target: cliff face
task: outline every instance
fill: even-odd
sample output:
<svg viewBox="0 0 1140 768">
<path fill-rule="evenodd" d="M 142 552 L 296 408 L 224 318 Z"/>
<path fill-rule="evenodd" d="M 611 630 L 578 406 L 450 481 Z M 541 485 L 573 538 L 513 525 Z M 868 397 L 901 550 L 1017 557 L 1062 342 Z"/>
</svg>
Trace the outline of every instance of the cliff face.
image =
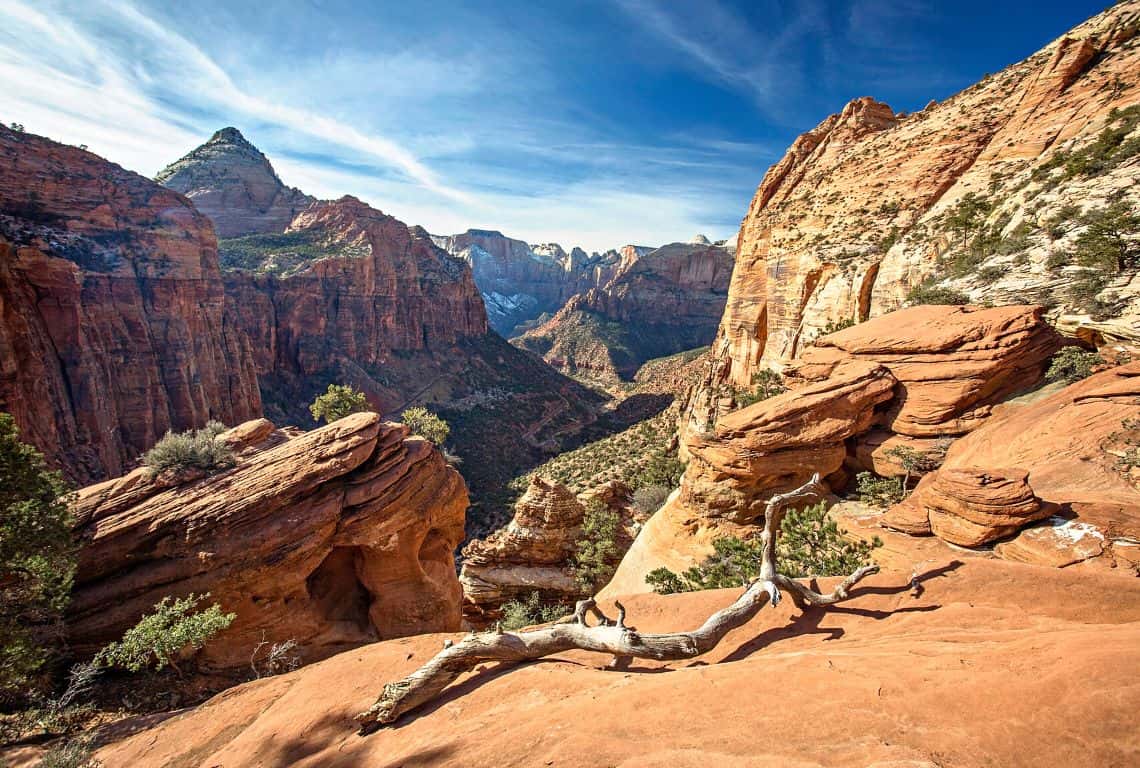
<svg viewBox="0 0 1140 768">
<path fill-rule="evenodd" d="M 317 660 L 337 650 L 389 637 L 459 629 L 461 596 L 452 555 L 463 535 L 467 495 L 462 478 L 425 439 L 408 437 L 405 426 L 381 423 L 375 413 L 358 413 L 309 433 L 291 436 L 263 420 L 244 425 L 220 436 L 240 452 L 237 467 L 212 477 L 180 483 L 150 477 L 144 469 L 81 491 L 76 507 L 78 529 L 83 545 L 68 621 L 69 639 L 78 653 L 88 653 L 117 638 L 163 597 L 210 593 L 211 600 L 237 615 L 231 627 L 210 643 L 203 660 L 214 669 L 246 669 L 258 642 L 295 640 L 305 662 Z"/>
<path fill-rule="evenodd" d="M 576 246 L 568 253 L 558 244 L 529 245 L 523 241 L 507 237 L 498 231 L 470 230 L 460 234 L 433 238 L 440 247 L 468 262 L 485 302 L 491 327 L 507 338 L 516 335 L 520 326 L 545 314 L 557 312 L 573 295 L 604 283 L 628 260 L 642 255 L 652 249 L 630 245 L 617 250 L 588 254 Z"/>
<path fill-rule="evenodd" d="M 315 200 L 299 190 L 284 185 L 265 156 L 244 138 L 236 128 L 229 127 L 216 132 L 207 142 L 164 169 L 156 177 L 157 182 L 190 198 L 198 209 L 213 221 L 219 238 L 230 238 L 253 234 L 283 231 L 295 215 Z"/>
<path fill-rule="evenodd" d="M 1136 290 L 1132 272 L 1083 273 L 1078 267 L 1078 239 L 1092 215 L 1120 197 L 1136 208 L 1137 146 L 1133 105 L 1140 103 L 1140 41 L 1136 38 L 1140 2 L 1121 2 L 1035 54 L 951 98 L 906 116 L 871 98 L 859 98 L 799 138 L 762 180 L 742 225 L 736 267 L 714 352 L 724 363 L 719 381 L 746 385 L 759 367 L 781 367 L 830 324 L 883 314 L 901 306 L 911 290 L 924 283 L 958 291 L 976 303 L 1046 304 L 1055 318 L 1094 337 L 1135 339 Z M 1073 288 L 1090 275 L 1100 282 L 1080 293 Z"/>
<path fill-rule="evenodd" d="M 223 287 L 211 224 L 185 198 L 85 151 L 0 126 L 0 409 L 13 413 L 24 438 L 38 447 L 73 480 L 82 482 L 122 473 L 130 460 L 168 431 L 200 426 L 212 417 L 232 424 L 259 414 L 261 407 L 249 342 L 224 316 Z"/>
<path fill-rule="evenodd" d="M 710 344 L 724 310 L 733 264 L 731 249 L 696 241 L 666 245 L 647 254 L 625 254 L 613 275 L 599 286 L 573 296 L 552 319 L 519 337 L 515 343 L 538 354 L 556 368 L 606 379 L 631 379 L 644 361 Z"/>
</svg>

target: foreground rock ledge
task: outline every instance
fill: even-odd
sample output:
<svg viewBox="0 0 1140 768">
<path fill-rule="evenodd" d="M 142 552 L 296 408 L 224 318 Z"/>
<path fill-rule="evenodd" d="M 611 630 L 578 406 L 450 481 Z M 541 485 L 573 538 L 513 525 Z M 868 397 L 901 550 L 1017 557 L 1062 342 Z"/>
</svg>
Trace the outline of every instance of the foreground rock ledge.
<svg viewBox="0 0 1140 768">
<path fill-rule="evenodd" d="M 456 630 L 459 626 L 461 596 L 452 555 L 463 534 L 467 494 L 462 478 L 427 440 L 409 436 L 406 426 L 381 422 L 376 413 L 360 413 L 290 439 L 280 432 L 267 436 L 261 422 L 230 432 L 281 444 L 260 451 L 256 446 L 242 452 L 238 467 L 221 474 L 167 488 L 141 471 L 82 490 L 76 508 L 83 545 L 68 626 L 72 643 L 82 655 L 119 636 L 164 596 L 208 592 L 224 609 L 238 614 L 231 627 L 204 651 L 203 664 L 214 669 L 245 667 L 258 641 L 297 640 L 306 663 L 366 642 L 424 632 Z"/>
</svg>

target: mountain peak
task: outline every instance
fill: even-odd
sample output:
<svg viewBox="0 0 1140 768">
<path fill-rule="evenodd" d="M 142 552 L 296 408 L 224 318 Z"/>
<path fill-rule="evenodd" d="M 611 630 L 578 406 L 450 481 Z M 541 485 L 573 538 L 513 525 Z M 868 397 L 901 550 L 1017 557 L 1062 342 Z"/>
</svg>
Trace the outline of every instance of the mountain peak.
<svg viewBox="0 0 1140 768">
<path fill-rule="evenodd" d="M 207 143 L 223 143 L 242 144 L 252 146 L 239 130 L 235 127 L 230 126 L 220 129 L 213 134 Z"/>
</svg>

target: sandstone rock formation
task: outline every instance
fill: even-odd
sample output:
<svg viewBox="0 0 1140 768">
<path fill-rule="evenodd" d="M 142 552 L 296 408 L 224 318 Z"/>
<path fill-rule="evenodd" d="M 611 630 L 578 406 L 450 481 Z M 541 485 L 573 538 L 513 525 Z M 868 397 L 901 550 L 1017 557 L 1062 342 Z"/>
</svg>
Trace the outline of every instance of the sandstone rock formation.
<svg viewBox="0 0 1140 768">
<path fill-rule="evenodd" d="M 476 283 L 482 293 L 491 327 L 505 337 L 515 336 L 528 324 L 545 314 L 557 312 L 572 296 L 607 282 L 621 265 L 653 249 L 630 245 L 618 250 L 589 254 L 576 246 L 568 253 L 557 243 L 530 245 L 523 241 L 508 237 L 497 231 L 471 229 L 459 234 L 447 236 L 432 236 L 435 243 L 453 255 L 464 259 L 470 266 Z"/>
<path fill-rule="evenodd" d="M 295 436 L 266 434 L 264 421 L 245 424 L 225 437 L 246 448 L 234 470 L 169 488 L 153 481 L 144 470 L 82 490 L 76 506 L 77 527 L 83 543 L 74 594 L 67 618 L 70 639 L 78 654 L 87 653 L 118 637 L 164 596 L 206 592 L 237 619 L 204 652 L 203 663 L 218 670 L 245 667 L 258 641 L 296 640 L 307 663 L 339 650 L 381 639 L 425 632 L 459 629 L 461 595 L 452 555 L 462 537 L 467 496 L 462 478 L 425 439 L 410 437 L 404 426 L 382 423 L 375 413 L 359 413 L 314 431 Z M 277 443 L 259 450 L 257 443 Z"/>
<path fill-rule="evenodd" d="M 1126 133 L 1138 124 L 1123 110 L 1140 102 L 1140 48 L 1135 44 L 1140 2 L 1120 2 L 1028 58 L 948 99 L 906 116 L 871 98 L 858 98 L 802 136 L 764 176 L 742 225 L 733 280 L 713 353 L 725 363 L 713 373 L 706 391 L 728 384 L 746 385 L 761 366 L 783 367 L 831 324 L 881 315 L 899 307 L 912 289 L 928 280 L 964 293 L 976 303 L 1046 303 L 1074 329 L 1095 323 L 1090 335 L 1102 340 L 1134 338 L 1137 290 L 1131 273 L 1093 277 L 1076 266 L 1059 268 L 1053 255 L 1070 253 L 1083 226 L 1081 215 L 1102 208 L 1119 194 L 1137 206 L 1135 142 L 1097 165 L 1069 170 L 1065 159 L 1090 147 L 1105 128 Z"/>
<path fill-rule="evenodd" d="M 1127 670 L 1140 665 L 1140 592 L 1136 580 L 1112 574 L 1040 569 L 998 560 L 964 558 L 944 548 L 942 558 L 881 573 L 853 592 L 848 610 L 797 609 L 788 599 L 733 632 L 702 663 L 637 661 L 636 672 L 614 672 L 600 655 L 574 651 L 502 674 L 478 673 L 461 680 L 463 694 L 368 737 L 357 737 L 351 716 L 374 701 L 379 681 L 399 679 L 438 651 L 444 638 L 436 635 L 373 644 L 284 676 L 256 681 L 156 723 L 136 720 L 108 732 L 98 756 L 107 766 L 295 765 L 299 768 L 428 763 L 494 766 L 572 763 L 583 768 L 728 765 L 752 768 L 976 765 L 981 755 L 999 765 L 1128 765 L 1140 745 L 1134 719 L 1140 696 Z M 649 633 L 698 626 L 711 611 L 733 602 L 739 589 L 665 596 L 643 595 L 621 598 L 638 630 Z M 741 706 L 764 690 L 791 692 L 775 707 Z M 1063 699 L 1070 717 L 1044 718 L 1041 703 Z M 615 727 L 613 713 L 637 712 Z M 757 637 L 772 643 L 755 653 Z"/>
<path fill-rule="evenodd" d="M 996 403 L 1041 381 L 1051 356 L 1061 347 L 1062 339 L 1044 320 L 1042 308 L 1015 306 L 989 308 L 942 306 L 917 306 L 885 315 L 819 339 L 804 350 L 791 372 L 812 381 L 826 378 L 838 364 L 853 359 L 883 364 L 900 383 L 901 391 L 884 425 L 894 433 L 919 438 L 962 434 L 980 425 Z"/>
<path fill-rule="evenodd" d="M 575 579 L 570 564 L 580 535 L 585 506 L 563 486 L 533 475 L 525 493 L 515 505 L 515 515 L 509 524 L 485 539 L 472 540 L 463 550 L 463 563 L 460 579 L 464 595 L 465 618 L 477 625 L 486 624 L 504 603 L 537 592 L 548 602 L 569 604 L 583 595 L 583 590 Z"/>
<path fill-rule="evenodd" d="M 733 264 L 732 252 L 724 246 L 694 241 L 690 243 L 672 243 L 646 254 L 626 256 L 609 280 L 570 298 L 553 318 L 520 336 L 514 343 L 540 355 L 557 369 L 612 381 L 632 379 L 642 362 L 709 344 L 722 315 Z"/>
<path fill-rule="evenodd" d="M 1131 363 L 1099 373 L 1030 404 L 1008 404 L 982 427 L 952 444 L 941 469 L 924 478 L 910 499 L 889 511 L 883 523 L 910 533 L 931 532 L 958 544 L 961 535 L 938 523 L 946 520 L 937 511 L 956 505 L 955 497 L 988 493 L 974 470 L 1008 467 L 1025 474 L 1028 488 L 1052 509 L 1061 511 L 1098 530 L 1108 541 L 1140 538 L 1140 492 L 1129 472 L 1129 465 L 1119 454 L 1129 446 L 1117 444 L 1127 430 L 1126 421 L 1140 418 L 1140 363 Z M 984 537 L 987 541 L 1010 535 L 1017 529 L 996 522 Z M 1029 542 L 1045 534 L 1035 534 L 1021 544 L 1006 548 L 1018 559 L 1028 559 Z M 1033 516 L 1048 516 L 1045 506 Z"/>
<path fill-rule="evenodd" d="M 162 170 L 156 177 L 157 182 L 188 197 L 198 209 L 213 221 L 219 238 L 230 238 L 261 233 L 282 232 L 295 216 L 316 200 L 297 189 L 286 187 L 277 175 L 268 159 L 235 128 L 228 127 L 218 131 L 205 143 Z"/>
<path fill-rule="evenodd" d="M 72 480 L 86 482 L 125 472 L 130 461 L 168 431 L 200 426 L 213 417 L 231 424 L 260 414 L 261 406 L 249 342 L 224 314 L 223 287 L 211 225 L 185 198 L 85 151 L 0 126 L 0 350 L 0 409 L 13 413 L 24 439 L 35 445 Z"/>
</svg>

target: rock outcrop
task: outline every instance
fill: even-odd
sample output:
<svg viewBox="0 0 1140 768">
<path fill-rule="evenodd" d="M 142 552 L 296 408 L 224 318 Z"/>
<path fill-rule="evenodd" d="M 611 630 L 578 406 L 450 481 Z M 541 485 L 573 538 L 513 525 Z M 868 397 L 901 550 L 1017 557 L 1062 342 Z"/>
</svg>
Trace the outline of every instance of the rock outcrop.
<svg viewBox="0 0 1140 768">
<path fill-rule="evenodd" d="M 763 178 L 741 227 L 737 260 L 725 312 L 713 351 L 724 363 L 710 379 L 710 386 L 747 385 L 758 369 L 787 365 L 818 335 L 839 322 L 864 320 L 899 308 L 914 287 L 938 285 L 964 294 L 975 303 L 1048 304 L 1053 317 L 1100 340 L 1135 339 L 1138 290 L 1132 273 L 1100 275 L 1092 284 L 1078 266 L 1060 266 L 1084 229 L 1083 216 L 1120 197 L 1137 206 L 1135 148 L 1136 106 L 1140 101 L 1140 48 L 1135 44 L 1140 4 L 1133 0 L 1117 4 L 1026 59 L 945 100 L 905 116 L 868 97 L 855 100 L 799 138 Z M 1111 136 L 1095 162 L 1080 165 L 1068 159 L 1083 158 L 1106 129 Z"/>
<path fill-rule="evenodd" d="M 156 177 L 157 182 L 188 197 L 198 209 L 213 221 L 219 238 L 230 238 L 254 234 L 283 232 L 295 216 L 316 200 L 297 189 L 286 187 L 277 175 L 268 159 L 235 128 L 228 127 L 218 131 L 205 143 L 162 170 Z"/>
<path fill-rule="evenodd" d="M 459 629 L 461 595 L 452 555 L 463 536 L 467 495 L 462 478 L 425 439 L 409 436 L 405 426 L 382 423 L 376 413 L 359 413 L 308 433 L 295 435 L 267 432 L 264 420 L 244 425 L 224 436 L 242 449 L 237 467 L 213 476 L 167 487 L 142 469 L 82 491 L 76 504 L 77 528 L 83 544 L 74 592 L 67 619 L 70 641 L 79 654 L 89 653 L 118 637 L 163 597 L 210 592 L 210 599 L 236 615 L 233 624 L 206 647 L 202 661 L 209 668 L 227 670 L 246 666 L 258 641 L 296 640 L 306 663 L 346 648 L 391 637 Z"/>
<path fill-rule="evenodd" d="M 515 515 L 509 524 L 484 539 L 473 540 L 463 548 L 463 564 L 459 579 L 463 589 L 465 616 L 471 624 L 484 625 L 494 618 L 502 604 L 537 592 L 544 601 L 567 604 L 581 597 L 583 591 L 573 574 L 571 563 L 581 532 L 585 506 L 565 487 L 534 475 L 524 494 L 515 505 Z"/>
<path fill-rule="evenodd" d="M 549 320 L 519 337 L 514 343 L 543 357 L 548 363 L 561 370 L 611 381 L 632 379 L 642 362 L 710 344 L 723 312 L 733 265 L 732 251 L 724 246 L 695 241 L 671 244 L 647 253 L 626 255 L 613 275 L 597 286 L 574 296 Z"/>
<path fill-rule="evenodd" d="M 1004 467 L 1025 475 L 1027 486 L 1044 504 L 1039 512 L 1029 514 L 1036 520 L 1058 510 L 1084 524 L 1094 526 L 1104 539 L 1140 539 L 1140 494 L 1128 461 L 1129 439 L 1140 444 L 1140 434 L 1129 437 L 1131 420 L 1140 419 L 1140 363 L 1133 363 L 1106 370 L 1029 404 L 1008 404 L 982 427 L 952 444 L 940 470 L 925 477 L 908 500 L 888 511 L 883 523 L 909 533 L 931 532 L 956 544 L 979 536 L 985 541 L 1008 537 L 1019 527 L 995 518 L 966 518 L 981 528 L 967 526 L 978 533 L 965 535 L 947 523 L 942 511 L 957 506 L 959 498 L 990 494 L 984 475 Z M 1029 542 L 1045 535 L 1037 532 L 1020 545 L 1007 548 L 1017 559 L 1028 560 Z"/>
<path fill-rule="evenodd" d="M 168 431 L 200 426 L 213 417 L 231 424 L 260 414 L 261 406 L 249 342 L 224 314 L 223 286 L 211 224 L 184 197 L 83 150 L 0 126 L 0 410 L 12 412 L 22 433 L 73 481 L 86 482 L 124 473 L 134 458 Z"/>
</svg>

